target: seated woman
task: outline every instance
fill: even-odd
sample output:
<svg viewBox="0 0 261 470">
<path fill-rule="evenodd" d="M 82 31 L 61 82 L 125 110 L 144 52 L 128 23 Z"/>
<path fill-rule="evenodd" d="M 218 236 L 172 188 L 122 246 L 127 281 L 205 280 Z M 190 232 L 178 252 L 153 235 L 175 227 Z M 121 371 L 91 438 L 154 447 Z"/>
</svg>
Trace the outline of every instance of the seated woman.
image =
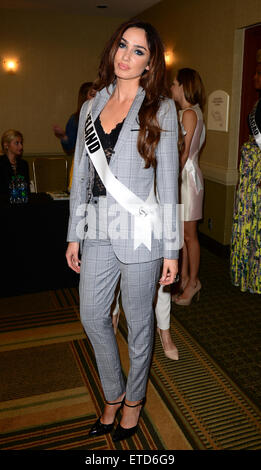
<svg viewBox="0 0 261 470">
<path fill-rule="evenodd" d="M 8 129 L 2 136 L 1 141 L 2 149 L 4 154 L 0 156 L 0 194 L 8 196 L 9 192 L 9 185 L 11 181 L 13 176 L 22 176 L 27 184 L 27 189 L 29 193 L 30 188 L 29 171 L 28 163 L 22 159 L 23 149 L 23 137 L 22 133 L 18 131 L 13 129 Z"/>
</svg>

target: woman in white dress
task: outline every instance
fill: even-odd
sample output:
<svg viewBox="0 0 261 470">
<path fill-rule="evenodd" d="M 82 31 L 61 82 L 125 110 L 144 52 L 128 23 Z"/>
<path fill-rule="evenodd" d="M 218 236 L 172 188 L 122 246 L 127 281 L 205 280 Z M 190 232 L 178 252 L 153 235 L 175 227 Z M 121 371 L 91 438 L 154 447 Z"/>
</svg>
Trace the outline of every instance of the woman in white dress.
<svg viewBox="0 0 261 470">
<path fill-rule="evenodd" d="M 184 147 L 181 153 L 180 158 L 181 186 L 180 191 L 181 194 L 180 201 L 184 206 L 184 245 L 182 249 L 181 290 L 179 294 L 173 297 L 174 302 L 178 305 L 186 306 L 190 304 L 193 297 L 197 294 L 198 299 L 201 288 L 201 283 L 198 277 L 200 258 L 200 247 L 197 232 L 197 221 L 202 218 L 203 196 L 204 192 L 203 185 L 203 177 L 198 164 L 199 153 L 205 139 L 205 129 L 202 112 L 205 96 L 202 81 L 199 75 L 195 70 L 188 68 L 184 68 L 179 70 L 172 86 L 172 96 L 175 101 L 180 107 L 179 116 L 184 135 Z"/>
</svg>

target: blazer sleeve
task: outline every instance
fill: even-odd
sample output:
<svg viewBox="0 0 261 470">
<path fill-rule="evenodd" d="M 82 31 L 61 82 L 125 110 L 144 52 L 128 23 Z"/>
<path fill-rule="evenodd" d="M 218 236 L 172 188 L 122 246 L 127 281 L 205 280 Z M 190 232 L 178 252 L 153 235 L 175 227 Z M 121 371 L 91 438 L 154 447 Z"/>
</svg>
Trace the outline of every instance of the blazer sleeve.
<svg viewBox="0 0 261 470">
<path fill-rule="evenodd" d="M 80 112 L 78 129 L 73 164 L 73 171 L 72 184 L 70 192 L 70 211 L 68 227 L 67 240 L 69 242 L 79 242 L 83 239 L 79 235 L 80 231 L 77 228 L 82 220 L 85 216 L 85 211 L 83 206 L 86 202 L 86 193 L 88 172 L 85 155 L 84 132 L 87 108 L 87 102 L 85 102 L 82 107 Z"/>
<path fill-rule="evenodd" d="M 162 131 L 156 154 L 157 158 L 156 181 L 157 193 L 161 210 L 163 227 L 162 231 L 163 241 L 163 257 L 169 259 L 178 259 L 179 255 L 179 225 L 176 216 L 179 202 L 178 199 L 179 157 L 178 152 L 178 125 L 176 108 L 173 100 L 167 98 L 162 104 L 159 113 L 158 120 Z"/>
</svg>

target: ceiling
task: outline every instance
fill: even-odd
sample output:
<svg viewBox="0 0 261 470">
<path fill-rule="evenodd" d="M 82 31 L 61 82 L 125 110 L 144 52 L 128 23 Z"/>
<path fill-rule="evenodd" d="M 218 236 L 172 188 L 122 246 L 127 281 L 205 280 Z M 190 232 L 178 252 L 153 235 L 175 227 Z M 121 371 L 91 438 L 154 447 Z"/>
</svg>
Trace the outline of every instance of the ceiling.
<svg viewBox="0 0 261 470">
<path fill-rule="evenodd" d="M 18 9 L 26 11 L 38 10 L 39 11 L 59 11 L 63 13 L 69 12 L 74 13 L 79 13 L 98 16 L 103 16 L 122 17 L 130 18 L 137 15 L 148 8 L 159 2 L 159 0 L 0 0 L 0 9 Z M 107 5 L 107 8 L 97 8 L 97 5 Z"/>
</svg>

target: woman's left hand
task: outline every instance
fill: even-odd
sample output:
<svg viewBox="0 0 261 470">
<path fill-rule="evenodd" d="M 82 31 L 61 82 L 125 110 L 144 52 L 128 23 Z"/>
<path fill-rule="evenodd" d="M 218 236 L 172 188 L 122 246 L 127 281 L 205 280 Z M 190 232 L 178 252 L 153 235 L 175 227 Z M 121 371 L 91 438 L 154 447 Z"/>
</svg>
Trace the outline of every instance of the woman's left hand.
<svg viewBox="0 0 261 470">
<path fill-rule="evenodd" d="M 176 276 L 178 272 L 178 260 L 174 259 L 168 259 L 164 258 L 163 266 L 162 275 L 159 281 L 160 285 L 168 285 L 172 284 L 175 280 Z"/>
</svg>

